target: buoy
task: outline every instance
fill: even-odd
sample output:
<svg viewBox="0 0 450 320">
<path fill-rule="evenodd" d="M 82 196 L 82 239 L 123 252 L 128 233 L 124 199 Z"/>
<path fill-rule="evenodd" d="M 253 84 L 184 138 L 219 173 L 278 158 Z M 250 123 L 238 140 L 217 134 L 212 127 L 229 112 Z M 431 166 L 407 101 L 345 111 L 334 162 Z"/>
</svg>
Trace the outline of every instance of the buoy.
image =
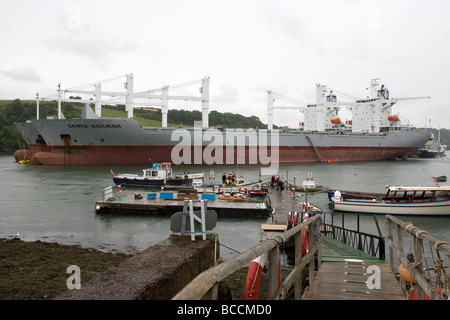
<svg viewBox="0 0 450 320">
<path fill-rule="evenodd" d="M 302 230 L 302 257 L 306 255 L 306 254 L 309 250 L 309 234 L 306 227 L 305 226 Z M 306 213 L 304 217 L 303 221 L 306 221 L 308 218 L 309 217 L 307 213 Z"/>
<path fill-rule="evenodd" d="M 268 258 L 268 254 L 266 253 L 261 256 L 253 260 L 250 264 L 247 276 L 245 290 L 245 300 L 259 300 L 259 292 L 260 280 L 264 266 Z"/>
<path fill-rule="evenodd" d="M 44 177 L 42 177 L 41 180 L 46 180 L 46 178 Z"/>
<path fill-rule="evenodd" d="M 100 210 L 100 206 L 98 204 L 95 209 L 98 211 Z"/>
<path fill-rule="evenodd" d="M 408 282 L 416 282 L 416 280 L 409 270 L 406 267 L 402 262 L 399 267 L 399 273 L 402 278 L 403 279 Z"/>
<path fill-rule="evenodd" d="M 410 290 L 408 297 L 408 300 L 417 300 L 417 290 L 416 286 L 413 286 Z M 429 296 L 424 292 L 425 301 L 426 300 L 431 300 Z M 438 292 L 437 290 L 436 288 L 436 292 Z"/>
<path fill-rule="evenodd" d="M 293 226 L 294 228 L 297 224 L 298 219 L 298 215 L 297 211 L 294 212 L 293 221 Z"/>
<path fill-rule="evenodd" d="M 264 252 L 264 254 L 257 258 L 253 260 L 250 264 L 248 272 L 246 281 L 244 299 L 247 300 L 259 300 L 259 294 L 260 280 L 264 266 L 268 258 L 268 254 Z M 281 263 L 279 259 L 278 264 L 278 288 L 281 284 Z"/>
</svg>

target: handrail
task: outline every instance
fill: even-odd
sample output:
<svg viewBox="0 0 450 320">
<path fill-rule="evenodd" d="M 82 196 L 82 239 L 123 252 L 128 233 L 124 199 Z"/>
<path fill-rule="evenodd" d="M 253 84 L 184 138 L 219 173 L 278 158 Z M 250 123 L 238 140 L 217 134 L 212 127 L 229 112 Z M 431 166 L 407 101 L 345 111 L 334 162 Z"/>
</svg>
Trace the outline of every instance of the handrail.
<svg viewBox="0 0 450 320">
<path fill-rule="evenodd" d="M 331 224 L 323 224 L 323 233 L 330 236 L 330 232 L 332 238 L 342 242 L 346 243 L 350 246 L 367 253 L 380 259 L 385 260 L 385 242 L 383 237 L 363 232 L 356 230 L 347 229 L 342 227 Z"/>
<path fill-rule="evenodd" d="M 427 232 L 416 227 L 411 223 L 403 221 L 391 215 L 386 215 L 388 222 L 388 227 L 389 233 L 386 241 L 389 246 L 391 270 L 395 273 L 398 268 L 398 264 L 403 263 L 416 280 L 417 299 L 425 299 L 425 293 L 432 299 L 447 299 L 450 293 L 445 291 L 449 289 L 448 276 L 442 264 L 444 260 L 440 258 L 441 253 L 447 256 L 447 264 L 450 264 L 450 245 L 443 241 L 439 241 L 430 235 Z M 433 261 L 436 260 L 439 264 L 425 269 L 439 272 L 439 275 L 436 275 L 435 285 L 431 284 L 432 279 L 425 278 L 424 263 L 428 265 L 426 253 L 423 244 L 424 241 L 430 245 L 430 251 Z M 415 262 L 411 263 L 407 258 L 403 246 L 403 232 L 408 232 L 414 240 L 409 243 L 413 243 L 414 249 L 413 248 Z M 394 232 L 393 223 L 397 224 L 397 234 L 396 241 L 394 241 Z M 404 291 L 406 291 L 406 283 L 402 278 L 400 282 Z M 440 281 L 442 271 L 444 278 L 444 282 Z"/>
<path fill-rule="evenodd" d="M 310 285 L 312 283 L 315 269 L 311 269 L 314 264 L 315 254 L 320 248 L 320 241 L 314 242 L 314 235 L 320 236 L 319 228 L 321 223 L 314 223 L 320 219 L 320 214 L 307 219 L 303 222 L 279 235 L 269 239 L 248 250 L 245 252 L 201 273 L 195 278 L 184 288 L 171 299 L 176 300 L 196 300 L 206 298 L 217 299 L 218 283 L 238 270 L 249 265 L 251 261 L 265 253 L 268 253 L 269 269 L 269 299 L 278 299 L 283 297 L 293 283 L 297 282 L 302 269 L 308 262 L 310 266 Z M 294 268 L 282 284 L 278 289 L 278 245 L 282 244 L 295 235 L 295 244 L 296 260 Z M 301 257 L 301 230 L 306 227 L 310 235 L 309 240 L 309 252 L 303 257 Z M 296 297 L 300 298 L 300 292 L 296 292 Z"/>
</svg>

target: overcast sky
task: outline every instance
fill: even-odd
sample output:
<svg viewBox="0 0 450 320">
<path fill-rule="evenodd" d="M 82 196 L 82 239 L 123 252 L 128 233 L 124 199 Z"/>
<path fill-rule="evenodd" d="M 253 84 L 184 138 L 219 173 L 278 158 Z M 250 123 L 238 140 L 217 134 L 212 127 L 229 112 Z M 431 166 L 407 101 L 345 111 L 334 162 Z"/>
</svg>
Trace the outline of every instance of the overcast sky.
<svg viewBox="0 0 450 320">
<path fill-rule="evenodd" d="M 136 91 L 176 84 L 210 76 L 210 110 L 256 115 L 267 123 L 267 99 L 266 90 L 270 89 L 286 96 L 308 102 L 315 102 L 315 84 L 320 83 L 357 97 L 367 97 L 370 79 L 379 78 L 389 88 L 391 97 L 431 96 L 431 99 L 397 103 L 393 111 L 403 119 L 409 119 L 414 125 L 423 127 L 430 119 L 433 127 L 450 128 L 449 78 L 450 72 L 450 1 L 446 0 L 381 0 L 313 0 L 306 1 L 230 0 L 224 1 L 204 0 L 129 0 L 125 1 L 99 0 L 80 1 L 42 0 L 0 0 L 0 99 L 33 99 L 37 91 L 42 96 L 53 94 L 59 82 L 64 89 L 130 73 L 134 74 Z M 304 117 L 299 111 L 276 111 L 274 124 L 295 126 Z M 192 104 L 188 108 L 201 110 L 199 105 Z M 169 108 L 180 108 L 180 104 L 170 104 Z M 348 117 L 344 112 L 341 119 Z"/>
</svg>

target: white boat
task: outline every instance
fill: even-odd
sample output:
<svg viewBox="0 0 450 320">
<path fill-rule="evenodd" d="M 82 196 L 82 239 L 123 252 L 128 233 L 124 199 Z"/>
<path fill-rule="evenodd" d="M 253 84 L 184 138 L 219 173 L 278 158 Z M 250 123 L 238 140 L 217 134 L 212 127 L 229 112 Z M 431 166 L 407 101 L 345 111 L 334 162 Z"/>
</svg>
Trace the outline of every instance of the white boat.
<svg viewBox="0 0 450 320">
<path fill-rule="evenodd" d="M 172 170 L 171 163 L 162 162 L 164 163 L 154 163 L 151 168 L 143 169 L 141 174 L 120 174 L 116 175 L 111 169 L 111 173 L 114 183 L 118 185 L 137 186 L 148 186 L 152 187 L 157 186 L 165 186 L 188 185 L 202 185 L 204 182 L 204 172 L 195 172 L 173 173 Z"/>
<path fill-rule="evenodd" d="M 331 198 L 335 211 L 340 211 L 360 213 L 382 214 L 405 215 L 420 215 L 431 216 L 450 215 L 450 186 L 422 187 L 387 186 L 388 190 L 385 196 L 381 197 L 377 196 L 370 197 L 366 195 L 364 198 L 358 197 L 353 197 L 349 194 L 344 196 L 337 190 Z"/>
<path fill-rule="evenodd" d="M 262 186 L 262 181 L 251 182 L 247 182 L 243 177 L 237 177 L 234 181 L 230 181 L 226 183 L 218 184 L 220 183 L 213 184 L 213 183 L 194 186 L 198 191 L 205 192 L 203 191 L 210 192 L 220 193 L 227 192 L 237 192 L 246 193 L 249 191 L 260 191 Z"/>
</svg>

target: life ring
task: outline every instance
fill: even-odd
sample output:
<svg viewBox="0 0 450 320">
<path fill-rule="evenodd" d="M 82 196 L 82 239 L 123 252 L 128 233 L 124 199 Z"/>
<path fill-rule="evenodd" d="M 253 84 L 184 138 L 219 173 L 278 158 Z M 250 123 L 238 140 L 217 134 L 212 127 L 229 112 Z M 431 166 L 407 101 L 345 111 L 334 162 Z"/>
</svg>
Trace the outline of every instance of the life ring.
<svg viewBox="0 0 450 320">
<path fill-rule="evenodd" d="M 293 222 L 293 226 L 294 228 L 297 224 L 298 219 L 298 215 L 297 211 L 294 212 Z"/>
<path fill-rule="evenodd" d="M 306 255 L 306 254 L 309 250 L 309 233 L 306 227 L 304 227 L 301 232 L 302 240 L 302 257 Z M 307 220 L 309 216 L 308 216 L 307 212 L 304 217 L 303 222 Z"/>
<path fill-rule="evenodd" d="M 297 225 L 298 217 L 298 213 L 295 211 L 294 213 L 290 212 L 288 213 L 288 217 L 287 221 L 288 229 L 289 229 L 296 226 Z"/>
<path fill-rule="evenodd" d="M 302 209 L 305 214 L 307 212 L 308 206 L 305 201 L 304 203 L 303 201 Z"/>
<path fill-rule="evenodd" d="M 408 296 L 408 300 L 417 300 L 417 290 L 416 286 L 413 286 L 410 290 Z M 425 301 L 426 300 L 431 300 L 429 296 L 424 292 Z M 437 287 L 435 291 L 439 293 L 437 289 Z"/>
<path fill-rule="evenodd" d="M 245 300 L 259 300 L 259 292 L 260 280 L 264 266 L 268 258 L 267 252 L 259 257 L 253 260 L 250 264 L 247 276 L 245 288 Z"/>
<path fill-rule="evenodd" d="M 259 300 L 259 294 L 260 280 L 264 266 L 268 258 L 268 254 L 264 252 L 264 254 L 257 258 L 253 260 L 250 264 L 247 276 L 245 288 L 245 292 L 244 299 L 247 300 Z M 281 263 L 279 259 L 278 264 L 278 288 L 281 284 Z"/>
</svg>

